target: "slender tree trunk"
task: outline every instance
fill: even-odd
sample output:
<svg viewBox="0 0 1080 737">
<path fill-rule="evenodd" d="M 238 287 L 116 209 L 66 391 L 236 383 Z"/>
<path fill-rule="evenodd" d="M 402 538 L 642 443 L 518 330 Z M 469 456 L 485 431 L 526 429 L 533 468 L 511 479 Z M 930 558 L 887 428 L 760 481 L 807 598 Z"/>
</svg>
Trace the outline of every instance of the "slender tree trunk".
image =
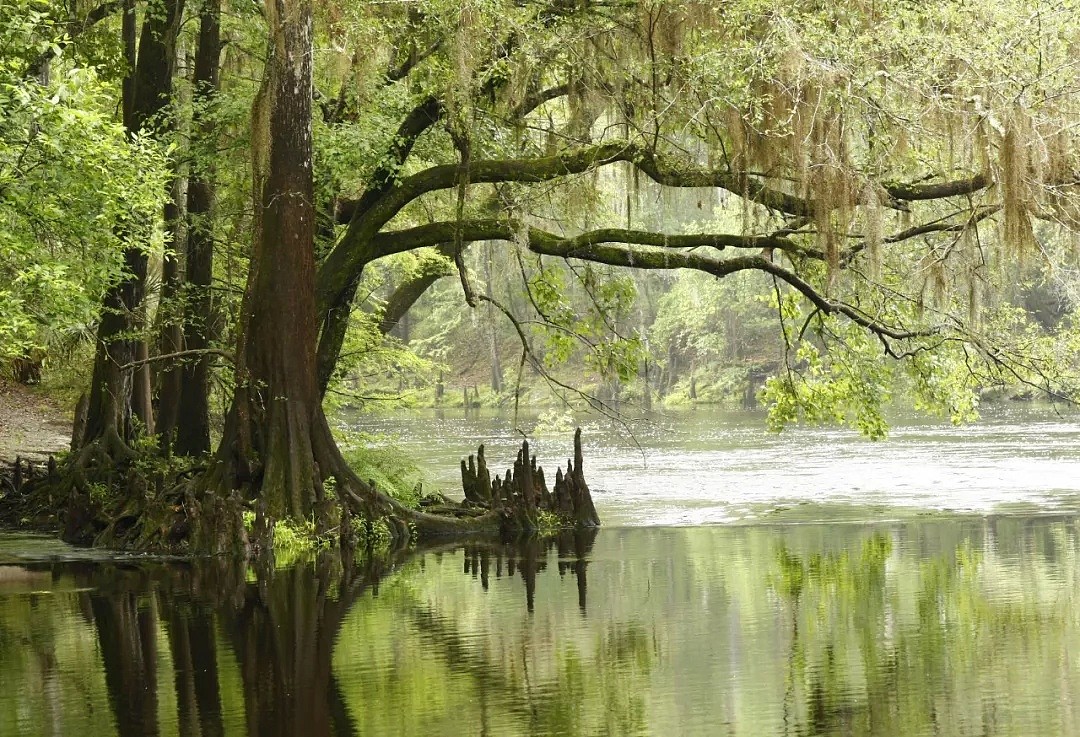
<svg viewBox="0 0 1080 737">
<path fill-rule="evenodd" d="M 143 249 L 131 246 L 124 253 L 125 270 L 122 279 L 107 291 L 103 301 L 103 315 L 98 329 L 96 355 L 83 443 L 99 438 L 130 439 L 133 435 L 132 416 L 138 417 L 148 429 L 153 425 L 148 367 L 134 372 L 121 368 L 139 358 L 139 342 L 129 336 L 142 326 L 148 257 Z M 125 2 L 122 28 L 125 56 L 133 72 L 123 82 L 123 103 L 124 125 L 131 134 L 151 129 L 170 101 L 172 89 L 172 75 L 175 64 L 175 43 L 183 8 L 183 0 L 170 0 L 164 4 L 163 12 L 148 13 L 144 22 L 137 57 L 135 51 L 135 10 L 133 0 Z"/>
<path fill-rule="evenodd" d="M 155 423 L 153 407 L 153 392 L 149 345 L 147 339 L 143 337 L 136 340 L 136 359 L 139 364 L 134 370 L 133 381 L 132 413 L 140 422 L 139 433 L 149 435 L 155 433 Z M 143 288 L 143 299 L 135 316 L 135 324 L 137 328 L 145 328 L 147 320 L 145 300 L 145 282 Z M 143 258 L 144 277 L 145 281 L 146 258 L 144 253 Z"/>
<path fill-rule="evenodd" d="M 124 252 L 124 277 L 104 294 L 102 316 L 98 326 L 94 367 L 82 435 L 73 439 L 73 447 L 110 433 L 115 433 L 117 438 L 130 436 L 131 378 L 118 367 L 134 361 L 136 352 L 134 341 L 118 338 L 131 327 L 130 316 L 142 302 L 145 277 L 145 262 L 132 248 Z M 125 60 L 129 70 L 133 70 L 136 62 L 136 22 L 134 0 L 125 0 L 122 19 L 122 39 Z M 125 126 L 133 119 L 135 88 L 134 73 L 129 73 L 122 82 L 122 116 Z"/>
<path fill-rule="evenodd" d="M 134 119 L 135 87 L 135 70 L 137 59 L 137 33 L 135 0 L 124 0 L 122 22 L 122 41 L 127 72 L 122 82 L 122 120 L 125 127 L 129 127 Z"/>
<path fill-rule="evenodd" d="M 211 217 L 215 196 L 214 173 L 208 156 L 196 161 L 189 179 L 187 198 L 188 229 L 185 278 L 187 287 L 184 330 L 185 344 L 188 350 L 200 350 L 209 347 L 213 307 L 210 290 L 213 268 L 213 232 Z M 198 43 L 195 57 L 192 128 L 198 144 L 213 139 L 213 125 L 207 108 L 218 91 L 221 47 L 220 26 L 220 0 L 204 0 L 201 10 Z M 204 354 L 184 363 L 181 373 L 175 451 L 182 455 L 202 455 L 210 451 L 209 402 L 209 359 Z"/>
<path fill-rule="evenodd" d="M 646 346 L 646 353 L 642 363 L 641 377 L 643 390 L 643 396 L 642 400 L 643 408 L 647 411 L 652 411 L 652 399 L 649 363 L 647 343 Z"/>
<path fill-rule="evenodd" d="M 160 8 L 146 14 L 140 36 L 138 58 L 135 68 L 135 94 L 131 120 L 125 122 L 129 132 L 168 132 L 173 122 L 164 118 L 173 99 L 173 77 L 176 65 L 176 43 L 185 0 L 166 0 Z M 156 432 L 152 401 L 153 393 L 151 368 L 148 362 L 142 364 L 135 372 L 133 410 L 148 434 Z M 175 227 L 179 213 L 169 207 L 172 203 L 167 202 L 164 213 L 166 228 Z M 175 281 L 178 265 L 166 258 L 164 279 Z M 145 305 L 141 305 L 136 315 L 140 327 L 146 327 L 147 316 Z M 147 341 L 144 337 L 141 341 L 139 360 L 144 360 L 150 356 Z M 141 257 L 144 262 L 142 270 L 145 279 L 147 255 L 143 249 Z"/>
<path fill-rule="evenodd" d="M 134 361 L 137 353 L 137 341 L 120 337 L 133 328 L 133 315 L 143 301 L 146 261 L 136 249 L 128 249 L 124 254 L 125 276 L 118 284 L 108 290 L 104 298 L 102 317 L 98 329 L 96 354 L 86 419 L 80 445 L 95 439 L 114 435 L 118 438 L 130 438 L 132 434 L 131 417 L 132 377 L 130 371 L 123 371 L 119 368 Z"/>
<path fill-rule="evenodd" d="M 503 391 L 502 376 L 502 369 L 499 355 L 496 326 L 497 322 L 497 316 L 492 303 L 490 301 L 487 305 L 488 333 L 491 367 L 491 389 L 495 394 L 499 394 Z M 490 243 L 485 246 L 484 252 L 485 286 L 485 293 L 489 300 L 493 300 L 493 281 L 491 264 L 492 258 L 492 249 Z"/>
<path fill-rule="evenodd" d="M 182 314 L 180 303 L 184 276 L 181 262 L 186 250 L 186 229 L 184 222 L 187 183 L 182 173 L 177 171 L 170 189 L 170 200 L 166 203 L 164 212 L 166 233 L 170 236 L 170 242 L 163 259 L 162 289 L 160 305 L 158 309 L 158 350 L 161 355 L 176 354 L 184 349 Z M 163 446 L 171 446 L 179 415 L 182 363 L 165 362 L 158 365 L 159 371 L 157 375 L 157 413 L 155 430 L 162 438 Z"/>
</svg>

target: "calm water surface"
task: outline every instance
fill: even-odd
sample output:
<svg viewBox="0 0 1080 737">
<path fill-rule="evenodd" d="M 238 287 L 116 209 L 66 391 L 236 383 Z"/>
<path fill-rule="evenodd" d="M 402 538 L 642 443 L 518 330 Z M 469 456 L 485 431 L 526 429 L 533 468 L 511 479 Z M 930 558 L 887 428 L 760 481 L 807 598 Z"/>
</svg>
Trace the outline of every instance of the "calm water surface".
<svg viewBox="0 0 1080 737">
<path fill-rule="evenodd" d="M 767 436 L 738 418 L 699 420 L 698 415 L 652 437 L 646 459 L 615 432 L 590 427 L 586 465 L 602 518 L 622 524 L 546 542 L 452 544 L 361 566 L 324 557 L 281 569 L 250 569 L 220 560 L 179 563 L 71 551 L 45 538 L 0 535 L 0 735 L 637 735 L 1077 735 L 1080 729 L 1080 515 L 1072 507 L 1079 484 L 1080 432 L 1062 420 L 1004 416 L 964 432 L 932 425 L 904 427 L 889 443 L 870 445 L 839 433 L 804 431 L 785 439 Z M 516 441 L 500 419 L 401 417 L 377 420 L 435 467 L 484 440 L 494 461 Z M 630 525 L 723 520 L 740 524 L 670 527 Z M 563 454 L 564 437 L 541 440 L 541 454 Z"/>
</svg>

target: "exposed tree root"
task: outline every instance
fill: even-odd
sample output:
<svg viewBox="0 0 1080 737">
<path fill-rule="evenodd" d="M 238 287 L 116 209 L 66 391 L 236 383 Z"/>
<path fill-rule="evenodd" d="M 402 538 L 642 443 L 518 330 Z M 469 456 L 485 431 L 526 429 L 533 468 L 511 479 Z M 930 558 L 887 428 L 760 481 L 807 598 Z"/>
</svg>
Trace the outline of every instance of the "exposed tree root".
<svg viewBox="0 0 1080 737">
<path fill-rule="evenodd" d="M 243 555 L 273 546 L 274 523 L 249 480 L 239 479 L 234 464 L 218 461 L 195 471 L 167 463 L 152 452 L 142 454 L 132 449 L 114 432 L 108 432 L 44 470 L 18 463 L 14 469 L 0 473 L 0 524 L 59 531 L 64 540 L 76 544 L 144 551 Z M 491 480 L 482 446 L 477 456 L 462 462 L 465 501 L 459 504 L 445 497 L 420 509 L 411 509 L 357 476 L 341 455 L 325 421 L 312 434 L 316 498 L 313 514 L 316 535 L 337 534 L 342 547 L 353 548 L 371 541 L 374 528 L 381 525 L 388 543 L 399 545 L 425 538 L 476 536 L 510 536 L 542 530 L 594 527 L 600 524 L 582 474 L 580 430 L 575 434 L 575 458 L 568 463 L 567 473 L 557 472 L 553 493 L 548 490 L 543 473 L 525 442 L 511 471 Z"/>
</svg>

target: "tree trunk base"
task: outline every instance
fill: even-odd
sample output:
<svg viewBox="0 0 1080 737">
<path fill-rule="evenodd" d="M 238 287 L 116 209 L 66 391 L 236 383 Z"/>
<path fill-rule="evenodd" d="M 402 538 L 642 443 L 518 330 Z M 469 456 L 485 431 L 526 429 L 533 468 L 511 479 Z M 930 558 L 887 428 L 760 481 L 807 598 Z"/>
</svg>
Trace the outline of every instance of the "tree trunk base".
<svg viewBox="0 0 1080 737">
<path fill-rule="evenodd" d="M 273 547 L 273 522 L 258 501 L 245 498 L 246 489 L 224 463 L 212 463 L 210 467 L 170 471 L 157 455 L 139 455 L 113 431 L 79 449 L 59 464 L 52 460 L 42 469 L 20 460 L 10 469 L 0 470 L 0 525 L 59 532 L 65 541 L 79 545 L 162 553 L 243 555 Z M 360 479 L 341 457 L 327 425 L 312 438 L 316 475 L 315 533 L 325 538 L 334 534 L 341 547 L 353 549 L 372 544 L 378 526 L 385 542 L 395 546 L 428 538 L 488 535 L 509 538 L 531 533 L 596 527 L 600 523 L 582 474 L 580 430 L 575 434 L 575 458 L 556 474 L 554 490 L 549 492 L 541 469 L 524 442 L 512 470 L 492 480 L 487 471 L 483 447 L 462 466 L 466 500 L 460 504 L 443 497 L 418 509 L 409 508 Z M 334 496 L 324 492 L 324 481 L 334 479 Z"/>
</svg>

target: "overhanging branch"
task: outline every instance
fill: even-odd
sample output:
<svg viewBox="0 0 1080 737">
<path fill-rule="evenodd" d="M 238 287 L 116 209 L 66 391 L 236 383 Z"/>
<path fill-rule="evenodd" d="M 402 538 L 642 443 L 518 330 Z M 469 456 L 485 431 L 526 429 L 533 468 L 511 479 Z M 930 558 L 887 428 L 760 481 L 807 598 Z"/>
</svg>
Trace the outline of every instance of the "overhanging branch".
<svg viewBox="0 0 1080 737">
<path fill-rule="evenodd" d="M 911 227 L 904 230 L 883 238 L 881 242 L 887 244 L 892 244 L 901 242 L 924 235 L 947 233 L 959 233 L 998 213 L 1001 209 L 1001 205 L 992 205 L 974 209 L 968 213 L 968 218 L 956 223 L 952 218 L 959 213 L 954 213 L 939 220 Z M 841 261 L 844 265 L 850 263 L 855 256 L 867 248 L 868 243 L 864 241 L 848 249 L 843 255 Z"/>
<path fill-rule="evenodd" d="M 734 248 L 759 250 L 770 249 L 819 260 L 824 259 L 820 252 L 782 236 L 749 236 L 717 233 L 669 234 L 649 231 L 614 228 L 595 229 L 573 236 L 558 236 L 538 228 L 526 227 L 519 221 L 511 219 L 478 219 L 461 221 L 460 232 L 463 241 L 512 240 L 520 233 L 526 232 L 531 240 L 548 244 L 558 243 L 568 251 L 606 243 L 618 243 L 679 250 L 708 247 L 717 249 Z M 374 253 L 381 257 L 429 246 L 434 246 L 453 240 L 457 234 L 458 222 L 451 221 L 434 223 L 403 230 L 382 232 L 376 235 L 372 242 Z"/>
<path fill-rule="evenodd" d="M 764 185 L 759 180 L 744 173 L 705 167 L 679 157 L 658 153 L 630 141 L 620 140 L 573 149 L 552 156 L 511 159 L 477 159 L 470 162 L 468 174 L 469 181 L 474 184 L 510 182 L 539 183 L 565 176 L 581 173 L 617 162 L 629 162 L 656 182 L 670 187 L 714 187 L 727 190 L 778 211 L 794 215 L 809 216 L 815 211 L 812 202 Z M 446 164 L 432 167 L 405 179 L 380 203 L 378 216 L 385 217 L 379 228 L 410 202 L 427 193 L 453 187 L 457 180 L 459 164 Z M 343 214 L 355 211 L 349 203 L 344 203 L 339 222 L 347 222 Z"/>
<path fill-rule="evenodd" d="M 560 236 L 535 228 L 528 228 L 528 249 L 538 254 L 605 264 L 611 266 L 651 270 L 694 269 L 722 278 L 741 271 L 760 271 L 773 275 L 799 292 L 824 314 L 841 314 L 874 334 L 898 340 L 935 335 L 938 330 L 909 331 L 882 323 L 847 304 L 831 300 L 794 272 L 761 255 L 718 258 L 683 249 L 699 246 L 761 248 L 763 242 L 776 242 L 772 248 L 794 243 L 787 238 L 738 236 L 717 234 L 670 236 L 658 233 L 612 229 L 593 231 L 576 236 Z M 447 233 L 458 224 L 451 221 L 378 235 L 387 255 L 445 241 Z M 493 240 L 512 241 L 521 229 L 506 221 L 485 220 L 462 223 L 462 240 Z M 679 239 L 679 246 L 672 246 L 671 239 Z"/>
<path fill-rule="evenodd" d="M 882 186 L 895 199 L 903 201 L 918 201 L 933 200 L 972 194 L 988 187 L 993 183 L 992 177 L 984 173 L 980 173 L 969 178 L 935 183 L 887 183 Z"/>
</svg>

